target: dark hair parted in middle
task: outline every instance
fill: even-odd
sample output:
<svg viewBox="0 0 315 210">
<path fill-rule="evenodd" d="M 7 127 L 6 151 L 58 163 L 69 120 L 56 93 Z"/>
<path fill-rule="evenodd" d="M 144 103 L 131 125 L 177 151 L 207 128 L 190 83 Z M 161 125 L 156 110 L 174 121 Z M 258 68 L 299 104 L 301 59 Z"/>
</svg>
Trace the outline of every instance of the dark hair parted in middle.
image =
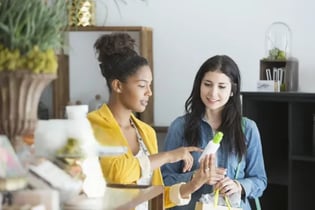
<svg viewBox="0 0 315 210">
<path fill-rule="evenodd" d="M 113 33 L 111 34 L 106 34 L 99 37 L 96 41 L 94 45 L 95 50 L 98 55 L 98 61 L 100 62 L 100 66 L 102 74 L 105 78 L 109 89 L 111 92 L 111 82 L 116 79 L 124 83 L 128 77 L 136 73 L 139 68 L 146 65 L 149 65 L 147 60 L 143 57 L 138 55 L 134 48 L 135 46 L 135 41 L 129 34 L 125 33 Z"/>
<path fill-rule="evenodd" d="M 200 120 L 205 113 L 205 106 L 200 97 L 200 88 L 202 80 L 207 72 L 212 71 L 212 72 L 217 71 L 221 72 L 231 79 L 232 90 L 232 95 L 227 103 L 224 107 L 222 114 L 222 123 L 218 130 L 222 131 L 224 134 L 224 138 L 231 139 L 230 150 L 234 150 L 239 157 L 240 157 L 246 153 L 245 137 L 242 128 L 242 120 L 241 107 L 240 94 L 241 78 L 239 69 L 237 65 L 229 56 L 223 55 L 216 55 L 205 61 L 201 66 L 196 75 L 191 93 L 185 104 L 185 107 L 187 115 L 185 129 L 185 139 L 189 145 L 198 145 L 200 134 Z"/>
</svg>

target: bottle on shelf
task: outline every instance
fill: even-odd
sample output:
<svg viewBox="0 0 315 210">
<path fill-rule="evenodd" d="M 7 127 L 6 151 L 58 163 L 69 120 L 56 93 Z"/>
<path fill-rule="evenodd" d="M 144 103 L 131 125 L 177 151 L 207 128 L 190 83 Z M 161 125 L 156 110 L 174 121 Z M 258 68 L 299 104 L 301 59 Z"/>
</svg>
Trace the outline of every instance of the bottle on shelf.
<svg viewBox="0 0 315 210">
<path fill-rule="evenodd" d="M 199 163 L 200 161 L 205 155 L 212 154 L 216 153 L 216 152 L 220 146 L 220 143 L 223 137 L 223 133 L 221 132 L 217 132 L 219 133 L 216 133 L 212 140 L 210 140 L 202 153 L 199 159 Z"/>
</svg>

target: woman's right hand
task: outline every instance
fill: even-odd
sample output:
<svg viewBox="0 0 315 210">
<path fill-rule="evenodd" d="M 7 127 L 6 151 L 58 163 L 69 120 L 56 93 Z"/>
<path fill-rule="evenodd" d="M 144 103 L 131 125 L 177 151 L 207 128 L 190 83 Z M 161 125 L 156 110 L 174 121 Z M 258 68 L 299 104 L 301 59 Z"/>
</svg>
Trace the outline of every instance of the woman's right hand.
<svg viewBox="0 0 315 210">
<path fill-rule="evenodd" d="M 153 170 L 160 167 L 165 164 L 168 163 L 172 163 L 177 162 L 183 160 L 184 162 L 183 172 L 186 172 L 191 170 L 193 163 L 193 157 L 190 152 L 202 152 L 202 149 L 192 146 L 188 146 L 190 147 L 180 147 L 176 149 L 158 153 L 149 156 L 151 167 Z"/>
<path fill-rule="evenodd" d="M 226 171 L 225 169 L 219 168 L 216 167 L 216 160 L 215 155 L 206 155 L 205 157 L 200 160 L 200 167 L 194 174 L 189 182 L 181 186 L 180 190 L 181 194 L 182 197 L 186 197 L 197 190 L 202 186 L 205 184 L 210 184 L 212 185 L 223 179 L 225 177 Z"/>
<path fill-rule="evenodd" d="M 195 173 L 193 177 L 193 179 L 195 178 L 200 179 L 199 181 L 206 179 L 204 183 L 202 184 L 206 184 L 213 185 L 215 184 L 224 178 L 226 174 L 226 169 L 216 167 L 216 159 L 215 155 L 211 154 L 204 157 L 200 162 L 200 167 Z"/>
<path fill-rule="evenodd" d="M 192 146 L 188 146 L 190 147 L 182 147 L 172 150 L 168 151 L 169 155 L 169 162 L 172 163 L 182 160 L 184 161 L 183 173 L 191 170 L 193 163 L 193 157 L 191 154 L 191 152 L 202 152 L 202 149 Z"/>
</svg>

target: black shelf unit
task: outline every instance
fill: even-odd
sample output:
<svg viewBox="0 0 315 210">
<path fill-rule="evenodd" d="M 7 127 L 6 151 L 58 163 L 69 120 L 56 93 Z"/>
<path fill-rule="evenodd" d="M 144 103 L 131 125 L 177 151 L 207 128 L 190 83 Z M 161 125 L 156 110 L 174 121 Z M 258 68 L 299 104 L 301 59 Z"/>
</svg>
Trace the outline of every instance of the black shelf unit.
<svg viewBox="0 0 315 210">
<path fill-rule="evenodd" d="M 282 92 L 278 93 L 268 92 L 242 92 L 242 101 L 243 115 L 248 117 L 256 122 L 261 135 L 265 164 L 268 180 L 268 185 L 261 200 L 263 210 L 289 210 L 312 209 L 314 205 L 313 202 L 313 189 L 315 189 L 315 181 L 314 177 L 315 171 L 315 155 L 313 149 L 313 116 L 315 113 L 315 93 L 295 92 Z"/>
</svg>

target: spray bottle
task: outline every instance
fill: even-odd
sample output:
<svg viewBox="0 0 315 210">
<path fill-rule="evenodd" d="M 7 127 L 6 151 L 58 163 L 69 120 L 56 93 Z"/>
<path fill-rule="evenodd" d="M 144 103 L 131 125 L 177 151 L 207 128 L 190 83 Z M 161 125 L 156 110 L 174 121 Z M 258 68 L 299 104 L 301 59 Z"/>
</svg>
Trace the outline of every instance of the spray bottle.
<svg viewBox="0 0 315 210">
<path fill-rule="evenodd" d="M 201 159 L 205 157 L 203 156 L 210 154 L 214 154 L 220 146 L 220 143 L 223 137 L 223 133 L 221 132 L 217 132 L 219 133 L 216 133 L 212 140 L 210 140 L 202 153 L 198 161 L 200 162 Z"/>
</svg>

